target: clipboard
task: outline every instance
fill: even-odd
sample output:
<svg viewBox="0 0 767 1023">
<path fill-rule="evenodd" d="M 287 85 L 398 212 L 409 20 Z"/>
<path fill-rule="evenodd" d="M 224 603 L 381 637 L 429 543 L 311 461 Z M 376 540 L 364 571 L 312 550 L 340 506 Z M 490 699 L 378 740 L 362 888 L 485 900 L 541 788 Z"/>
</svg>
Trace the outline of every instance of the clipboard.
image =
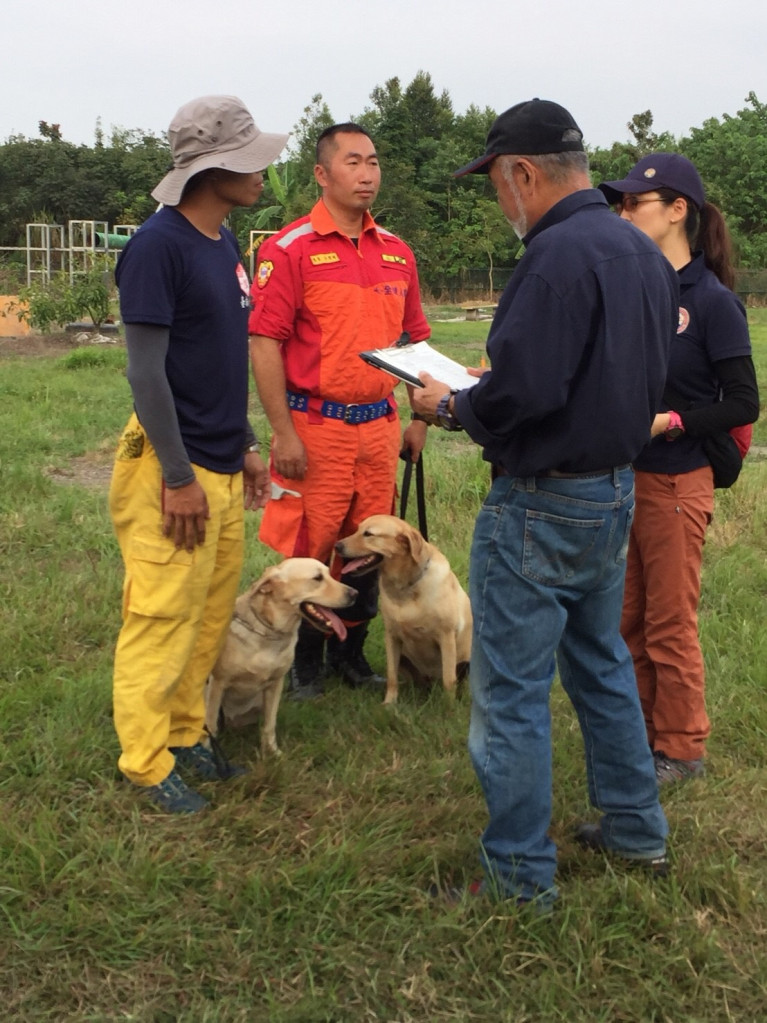
<svg viewBox="0 0 767 1023">
<path fill-rule="evenodd" d="M 474 386 L 479 378 L 470 375 L 464 366 L 433 348 L 425 341 L 359 352 L 360 357 L 370 365 L 382 370 L 413 386 L 422 387 L 418 374 L 422 372 L 427 372 L 450 387 L 454 392 Z"/>
</svg>

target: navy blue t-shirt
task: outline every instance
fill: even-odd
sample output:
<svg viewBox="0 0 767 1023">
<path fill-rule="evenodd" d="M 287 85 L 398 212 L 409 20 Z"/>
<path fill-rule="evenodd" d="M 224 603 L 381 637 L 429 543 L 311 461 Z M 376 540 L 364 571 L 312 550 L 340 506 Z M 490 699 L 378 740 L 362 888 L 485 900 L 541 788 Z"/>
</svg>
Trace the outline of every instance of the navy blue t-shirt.
<svg viewBox="0 0 767 1023">
<path fill-rule="evenodd" d="M 735 294 L 719 281 L 715 274 L 705 266 L 703 253 L 697 253 L 691 262 L 679 271 L 681 296 L 678 328 L 671 346 L 667 385 L 694 407 L 708 406 L 720 400 L 720 386 L 713 363 L 721 360 L 752 355 L 745 308 Z M 701 438 L 685 433 L 670 443 L 663 436 L 655 437 L 635 460 L 635 468 L 644 471 L 671 474 L 685 473 L 710 464 L 703 450 Z M 667 411 L 670 404 L 663 403 L 660 410 Z"/>
<path fill-rule="evenodd" d="M 174 208 L 166 206 L 147 220 L 124 248 L 115 270 L 123 322 L 167 326 L 170 331 L 166 370 L 177 413 L 181 434 L 190 461 L 214 472 L 231 473 L 242 471 L 245 442 L 249 369 L 247 324 L 250 307 L 249 283 L 234 236 L 223 227 L 218 241 L 205 236 Z"/>
<path fill-rule="evenodd" d="M 501 298 L 486 344 L 492 367 L 473 388 L 461 391 L 455 398 L 456 416 L 472 438 L 484 446 L 484 457 L 516 476 L 532 476 L 554 469 L 567 472 L 586 472 L 631 463 L 646 443 L 664 386 L 669 349 L 678 321 L 678 282 L 673 268 L 646 235 L 613 213 L 599 190 L 585 189 L 569 195 L 551 208 L 525 237 L 526 251 Z"/>
</svg>

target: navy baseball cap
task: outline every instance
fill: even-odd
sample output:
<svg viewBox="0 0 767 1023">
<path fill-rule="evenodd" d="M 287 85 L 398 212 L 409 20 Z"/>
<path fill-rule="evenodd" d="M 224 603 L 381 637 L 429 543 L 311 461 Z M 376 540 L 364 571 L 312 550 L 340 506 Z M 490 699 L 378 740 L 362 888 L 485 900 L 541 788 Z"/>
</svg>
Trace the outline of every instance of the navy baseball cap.
<svg viewBox="0 0 767 1023">
<path fill-rule="evenodd" d="M 690 199 L 699 210 L 705 203 L 705 190 L 699 174 L 693 163 L 683 156 L 672 153 L 654 153 L 640 159 L 623 180 L 603 182 L 598 186 L 611 204 L 620 203 L 623 193 L 638 194 L 665 188 L 673 190 Z"/>
<path fill-rule="evenodd" d="M 487 136 L 485 153 L 481 156 L 455 171 L 453 176 L 458 177 L 471 173 L 489 173 L 489 165 L 496 156 L 505 154 L 524 155 L 540 155 L 572 151 L 584 151 L 582 132 L 570 113 L 563 107 L 553 102 L 536 98 L 517 104 L 498 116 L 493 123 Z"/>
</svg>

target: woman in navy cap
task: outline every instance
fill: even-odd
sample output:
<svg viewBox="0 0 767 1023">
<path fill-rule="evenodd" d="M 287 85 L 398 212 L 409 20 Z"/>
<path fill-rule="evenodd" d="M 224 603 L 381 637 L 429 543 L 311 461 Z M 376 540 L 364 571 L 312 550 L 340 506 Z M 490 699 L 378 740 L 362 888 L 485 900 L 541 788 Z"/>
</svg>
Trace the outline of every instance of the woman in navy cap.
<svg viewBox="0 0 767 1023">
<path fill-rule="evenodd" d="M 651 441 L 634 463 L 636 495 L 635 516 L 630 539 L 621 630 L 633 657 L 638 687 L 659 784 L 673 783 L 704 774 L 705 744 L 711 729 L 705 706 L 705 676 L 697 623 L 703 543 L 713 511 L 713 472 L 702 443 L 704 438 L 756 420 L 759 413 L 759 400 L 745 311 L 732 289 L 734 280 L 730 237 L 720 211 L 705 199 L 704 187 L 695 166 L 681 154 L 657 153 L 642 158 L 623 180 L 606 182 L 598 186 L 623 217 L 653 239 L 679 274 L 681 303 L 677 336 L 672 344 L 663 409 L 654 420 Z"/>
</svg>

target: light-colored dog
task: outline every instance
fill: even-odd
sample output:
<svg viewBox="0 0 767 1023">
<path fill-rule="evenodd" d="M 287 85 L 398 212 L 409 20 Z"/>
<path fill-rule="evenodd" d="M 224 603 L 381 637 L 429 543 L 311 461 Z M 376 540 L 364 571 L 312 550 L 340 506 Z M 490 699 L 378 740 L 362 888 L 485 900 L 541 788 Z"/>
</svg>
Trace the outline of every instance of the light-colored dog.
<svg viewBox="0 0 767 1023">
<path fill-rule="evenodd" d="M 356 533 L 336 543 L 336 550 L 342 557 L 353 559 L 342 570 L 352 582 L 355 575 L 380 570 L 380 609 L 384 623 L 387 666 L 387 687 L 384 703 L 395 703 L 398 695 L 398 674 L 401 661 L 416 681 L 441 678 L 446 693 L 454 695 L 459 669 L 465 669 L 470 657 L 472 626 L 472 615 L 469 599 L 442 553 L 404 520 L 389 515 L 377 515 L 364 519 Z"/>
<path fill-rule="evenodd" d="M 338 635 L 343 640 L 347 634 L 344 624 L 330 608 L 350 607 L 357 595 L 356 591 L 332 578 L 326 565 L 313 558 L 289 558 L 278 565 L 270 567 L 247 591 L 238 597 L 228 636 L 208 681 L 206 692 L 206 725 L 212 736 L 217 733 L 220 714 L 227 726 L 239 727 L 254 722 L 262 712 L 261 751 L 279 754 L 276 738 L 276 719 L 285 677 L 292 663 L 301 619 L 307 620 L 321 631 Z"/>
</svg>

